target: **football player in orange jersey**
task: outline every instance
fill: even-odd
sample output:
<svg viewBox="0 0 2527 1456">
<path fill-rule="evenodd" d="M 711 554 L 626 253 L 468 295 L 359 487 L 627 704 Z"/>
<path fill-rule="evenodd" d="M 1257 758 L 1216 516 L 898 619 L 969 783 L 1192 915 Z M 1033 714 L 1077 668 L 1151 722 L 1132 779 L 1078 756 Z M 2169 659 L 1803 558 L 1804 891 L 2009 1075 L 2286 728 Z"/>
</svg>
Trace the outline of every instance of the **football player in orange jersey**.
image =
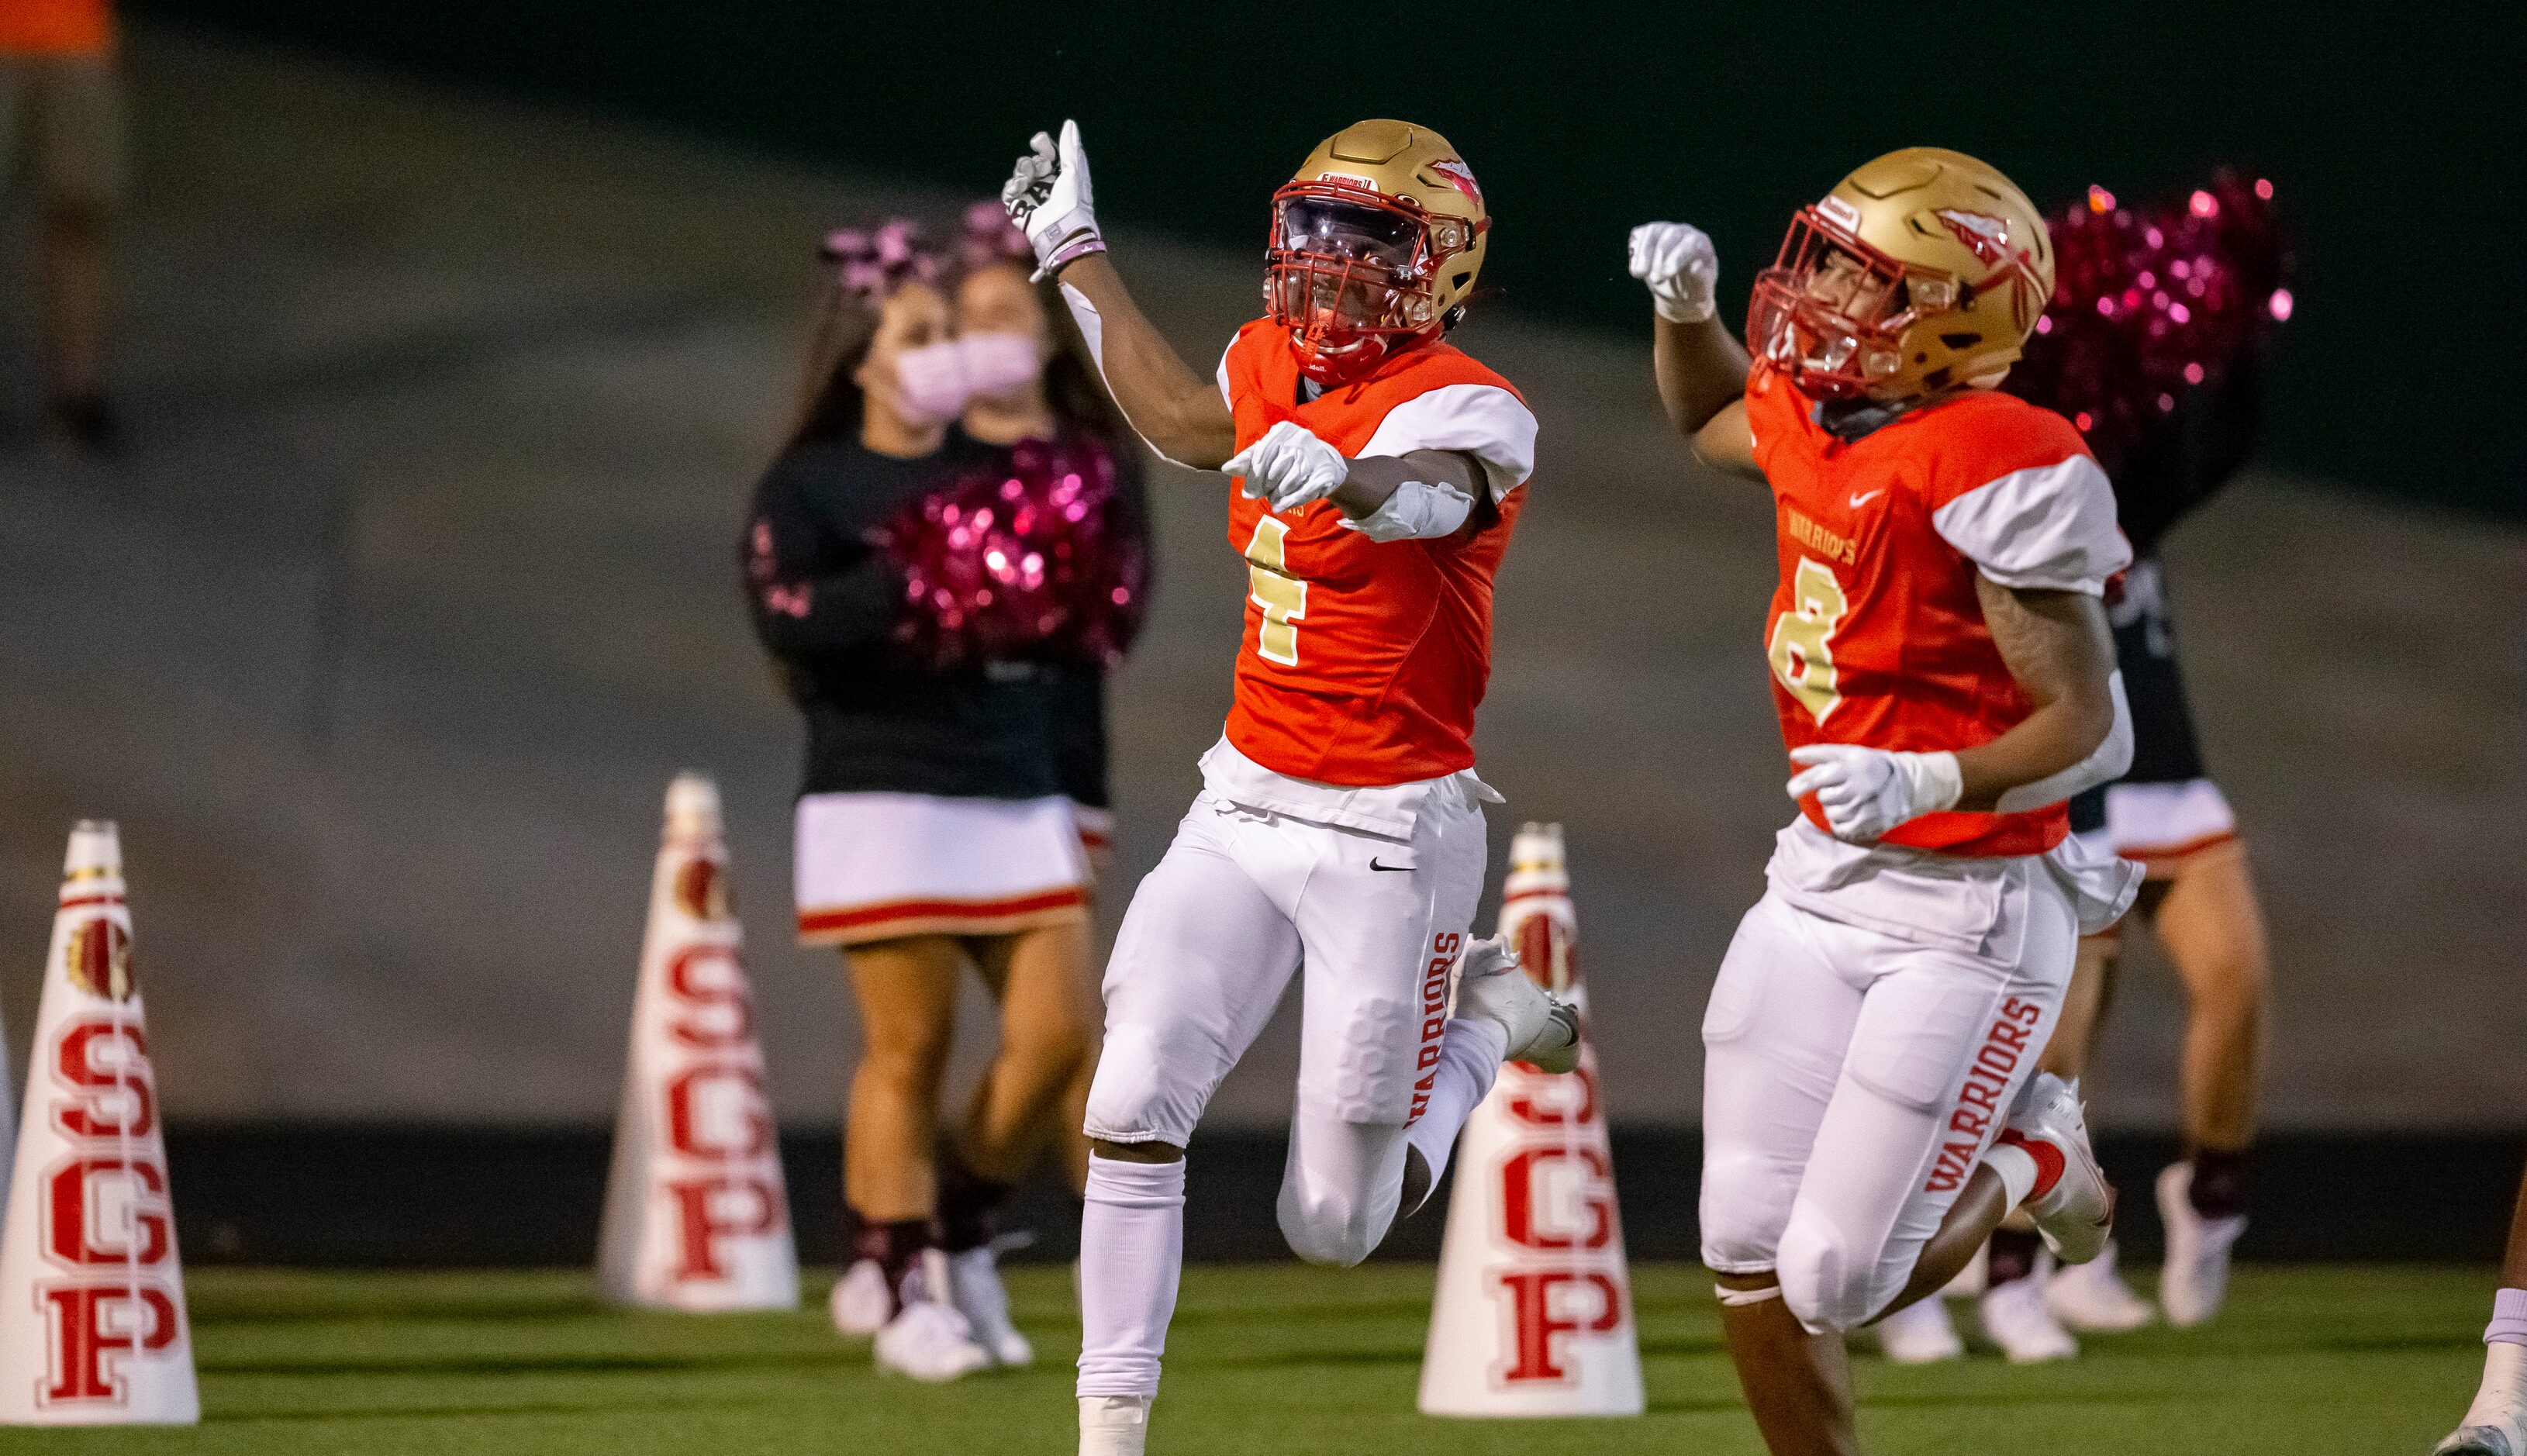
<svg viewBox="0 0 2527 1456">
<path fill-rule="evenodd" d="M 1470 732 L 1488 673 L 1491 586 L 1533 467 L 1534 416 L 1507 382 L 1447 343 L 1484 258 L 1490 222 L 1472 174 L 1444 138 L 1425 128 L 1386 119 L 1356 124 L 1320 144 L 1272 199 L 1264 316 L 1241 328 L 1211 379 L 1187 365 L 1138 309 L 1106 253 L 1076 125 L 1037 137 L 1003 194 L 1079 323 L 1116 400 L 1142 438 L 1169 460 L 1240 478 L 1228 496 L 1228 541 L 1251 568 L 1245 626 L 1225 735 L 1203 758 L 1205 785 L 1166 855 L 1133 894 L 1105 977 L 1106 1034 L 1084 1119 L 1092 1144 L 1081 1251 L 1080 1452 L 1105 1456 L 1142 1452 L 1182 1257 L 1184 1147 L 1209 1098 L 1264 1024 L 1294 972 L 1305 969 L 1301 1065 L 1278 1220 L 1294 1251 L 1318 1263 L 1357 1264 L 1435 1186 L 1458 1131 L 1507 1057 L 1565 1071 L 1577 1060 L 1576 1015 L 1523 974 L 1507 947 L 1468 936 L 1487 862 L 1481 803 L 1499 800 L 1474 774 Z"/>
<path fill-rule="evenodd" d="M 1654 293 L 1656 381 L 1672 418 L 1709 464 L 1768 482 L 1776 499 L 1779 577 L 1766 639 L 1799 816 L 1778 836 L 1766 894 L 1738 927 L 1705 1014 L 1703 1242 L 1718 1281 L 1729 1348 L 1758 1426 L 1775 1453 L 1843 1453 L 1856 1448 L 1843 1335 L 1945 1285 L 2003 1216 L 2022 1205 L 2066 1264 L 2094 1257 L 2110 1232 L 2112 1195 L 2094 1165 L 2075 1089 L 2037 1069 L 2072 971 L 2076 940 L 2125 912 L 2140 872 L 2067 841 L 2066 799 L 2127 765 L 2131 737 L 2101 594 L 2130 558 L 2108 482 L 2068 421 L 1994 390 L 2052 293 L 2053 256 L 2040 215 L 2002 174 L 1958 152 L 1915 147 L 1868 163 L 1795 217 L 1775 266 L 1757 277 L 1744 350 L 1716 320 L 1712 244 L 1683 224 L 1649 224 L 1632 234 L 1632 270 Z"/>
</svg>

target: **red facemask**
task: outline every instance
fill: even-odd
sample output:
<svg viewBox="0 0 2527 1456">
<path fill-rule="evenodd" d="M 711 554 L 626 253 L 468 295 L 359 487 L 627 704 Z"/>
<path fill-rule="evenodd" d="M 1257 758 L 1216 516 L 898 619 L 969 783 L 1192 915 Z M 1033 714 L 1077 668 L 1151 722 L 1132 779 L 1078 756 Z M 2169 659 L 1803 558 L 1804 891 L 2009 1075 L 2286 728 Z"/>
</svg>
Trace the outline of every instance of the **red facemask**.
<svg viewBox="0 0 2527 1456">
<path fill-rule="evenodd" d="M 1264 292 L 1270 318 L 1288 329 L 1302 374 L 1322 387 L 1334 386 L 1365 376 L 1393 354 L 1441 336 L 1447 328 L 1435 305 L 1438 265 L 1422 211 L 1355 184 L 1318 181 L 1287 184 L 1275 194 Z"/>
<path fill-rule="evenodd" d="M 1893 373 L 1900 364 L 1902 337 L 1915 318 L 1911 287 L 1935 283 L 1911 278 L 1900 264 L 1807 208 L 1796 215 L 1775 265 L 1757 275 L 1747 326 L 1748 349 L 1758 358 L 1791 374 L 1801 391 L 1816 399 L 1865 396 L 1876 379 Z"/>
</svg>

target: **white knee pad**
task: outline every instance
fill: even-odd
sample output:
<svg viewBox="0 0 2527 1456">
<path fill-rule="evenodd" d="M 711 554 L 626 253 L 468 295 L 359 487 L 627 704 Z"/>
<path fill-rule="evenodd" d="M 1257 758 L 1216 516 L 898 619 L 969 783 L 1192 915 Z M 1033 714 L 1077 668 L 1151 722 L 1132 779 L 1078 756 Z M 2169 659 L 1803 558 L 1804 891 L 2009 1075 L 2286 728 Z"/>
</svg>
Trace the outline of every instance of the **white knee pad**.
<svg viewBox="0 0 2527 1456">
<path fill-rule="evenodd" d="M 1392 1221 L 1394 1198 L 1390 1196 L 1384 1217 L 1372 1220 L 1373 1210 L 1353 1191 L 1304 1187 L 1300 1179 L 1284 1178 L 1276 1209 L 1279 1224 L 1292 1251 L 1309 1263 L 1350 1268 L 1362 1262 L 1374 1250 Z"/>
<path fill-rule="evenodd" d="M 1844 1333 L 1861 1326 L 1892 1298 L 1892 1289 L 1882 1293 L 1875 1287 L 1879 1264 L 1876 1250 L 1852 1250 L 1830 1220 L 1806 1208 L 1795 1209 L 1780 1241 L 1778 1271 L 1784 1301 L 1794 1316 L 1811 1331 Z"/>
<path fill-rule="evenodd" d="M 1721 1273 L 1747 1274 L 1775 1267 L 1797 1183 L 1797 1170 L 1779 1170 L 1773 1161 L 1750 1151 L 1736 1154 L 1716 1149 L 1707 1151 L 1699 1206 L 1702 1256 L 1706 1266 Z"/>
<path fill-rule="evenodd" d="M 1347 1121 L 1303 1105 L 1293 1119 L 1290 1153 L 1276 1205 L 1279 1224 L 1292 1250 L 1308 1262 L 1347 1267 L 1363 1262 L 1384 1238 L 1400 1206 L 1406 1138 L 1400 1125 Z"/>
<path fill-rule="evenodd" d="M 1108 1027 L 1086 1104 L 1084 1130 L 1090 1137 L 1117 1143 L 1160 1141 L 1183 1147 L 1200 1116 L 1202 1095 L 1169 1086 L 1156 1034 L 1150 1026 L 1128 1023 Z"/>
</svg>

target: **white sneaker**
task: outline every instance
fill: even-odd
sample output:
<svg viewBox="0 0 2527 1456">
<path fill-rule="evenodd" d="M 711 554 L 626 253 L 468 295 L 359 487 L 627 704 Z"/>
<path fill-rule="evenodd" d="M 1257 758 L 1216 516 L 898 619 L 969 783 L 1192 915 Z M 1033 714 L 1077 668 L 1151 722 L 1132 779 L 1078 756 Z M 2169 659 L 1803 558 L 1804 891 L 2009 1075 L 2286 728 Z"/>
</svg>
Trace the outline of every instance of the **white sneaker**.
<svg viewBox="0 0 2527 1456">
<path fill-rule="evenodd" d="M 2170 1326 L 2189 1328 L 2216 1317 L 2224 1301 L 2234 1245 L 2247 1224 L 2244 1215 L 2206 1219 L 2193 1208 L 2190 1198 L 2191 1163 L 2179 1162 L 2164 1169 L 2156 1181 L 2156 1196 L 2166 1236 L 2165 1260 L 2158 1294 Z"/>
<path fill-rule="evenodd" d="M 829 1304 L 832 1320 L 838 1330 L 847 1335 L 864 1337 L 876 1334 L 894 1314 L 894 1300 L 881 1266 L 876 1260 L 862 1259 L 854 1262 L 832 1288 Z"/>
<path fill-rule="evenodd" d="M 1518 954 L 1497 936 L 1470 942 L 1463 955 L 1458 971 L 1454 1014 L 1486 1016 L 1504 1029 L 1507 1061 L 1524 1062 L 1548 1073 L 1569 1072 L 1577 1066 L 1580 1028 L 1575 1009 L 1560 1001 L 1524 974 Z"/>
<path fill-rule="evenodd" d="M 1952 1326 L 1942 1298 L 1934 1293 L 1881 1320 L 1875 1327 L 1882 1351 L 1889 1362 L 1900 1365 L 1923 1365 L 1961 1358 L 1966 1347 Z"/>
<path fill-rule="evenodd" d="M 954 1307 L 967 1319 L 974 1337 L 1001 1366 L 1023 1367 L 1032 1364 L 1032 1346 L 1009 1319 L 1006 1289 L 997 1271 L 996 1251 L 988 1244 L 948 1257 L 949 1284 Z"/>
<path fill-rule="evenodd" d="M 2097 1259 L 2062 1270 L 2046 1282 L 2046 1304 L 2063 1324 L 2076 1331 L 2122 1332 L 2144 1327 L 2157 1318 L 2152 1304 L 2137 1295 L 2116 1272 L 2117 1249 L 2111 1239 Z"/>
<path fill-rule="evenodd" d="M 2063 1170 L 2049 1191 L 2027 1199 L 2021 1206 L 2032 1217 L 2046 1246 L 2064 1266 L 2082 1265 L 2101 1254 L 2111 1232 L 2114 1193 L 2095 1162 L 2076 1087 L 2050 1072 L 2037 1072 L 2022 1110 L 2010 1119 L 2001 1139 L 2049 1144 L 2062 1157 Z"/>
<path fill-rule="evenodd" d="M 930 1248 L 906 1277 L 902 1287 L 903 1305 L 874 1337 L 873 1352 L 878 1370 L 927 1381 L 952 1380 L 990 1367 L 993 1355 L 975 1340 L 968 1319 L 941 1297 L 952 1287 L 945 1254 Z"/>
<path fill-rule="evenodd" d="M 2486 1344 L 2486 1367 L 2482 1384 L 2459 1429 L 2434 1448 L 2434 1456 L 2527 1456 L 2527 1347 L 2501 1342 Z"/>
<path fill-rule="evenodd" d="M 1109 1396 L 1078 1397 L 1080 1433 L 1078 1456 L 1144 1456 L 1152 1400 L 1147 1397 Z"/>
<path fill-rule="evenodd" d="M 2024 1364 L 2072 1359 L 2080 1354 L 2077 1339 L 2056 1320 L 2044 1301 L 2044 1275 L 2040 1272 L 1988 1288 L 1978 1300 L 1979 1319 L 1986 1336 L 2013 1363 Z"/>
</svg>

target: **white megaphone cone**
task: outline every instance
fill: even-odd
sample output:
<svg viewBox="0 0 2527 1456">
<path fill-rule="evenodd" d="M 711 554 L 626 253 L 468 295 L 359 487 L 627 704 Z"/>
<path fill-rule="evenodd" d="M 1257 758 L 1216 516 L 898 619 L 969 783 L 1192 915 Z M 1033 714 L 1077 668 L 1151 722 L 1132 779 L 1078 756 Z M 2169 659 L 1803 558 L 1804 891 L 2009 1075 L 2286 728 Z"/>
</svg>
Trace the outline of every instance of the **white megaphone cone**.
<svg viewBox="0 0 2527 1456">
<path fill-rule="evenodd" d="M 72 831 L 32 1044 L 26 1099 L 0 1242 L 0 1425 L 193 1424 L 200 1417 L 157 1096 L 147 1052 L 142 999 L 136 983 L 117 829 L 112 822 L 81 821 Z"/>
<path fill-rule="evenodd" d="M 709 778 L 688 772 L 670 786 L 636 995 L 628 1062 L 600 1237 L 599 1281 L 604 1296 L 619 1303 L 693 1311 L 789 1309 L 799 1302 L 799 1274 L 763 1056 L 755 1032 L 749 984 L 740 959 L 742 929 L 731 911 L 718 793 Z"/>
<path fill-rule="evenodd" d="M 1627 1416 L 1643 1412 L 1644 1396 L 1610 1153 L 1593 1051 L 1584 1042 L 1577 1071 L 1557 1077 L 1515 1063 L 1503 1066 L 1493 1089 L 1470 1118 L 1459 1147 L 1437 1289 L 1421 1374 L 1418 1405 L 1425 1414 L 1471 1417 Z M 1574 926 L 1561 826 L 1528 823 L 1514 839 L 1498 927 L 1533 976 L 1585 1011 L 1573 954 Z"/>
</svg>

